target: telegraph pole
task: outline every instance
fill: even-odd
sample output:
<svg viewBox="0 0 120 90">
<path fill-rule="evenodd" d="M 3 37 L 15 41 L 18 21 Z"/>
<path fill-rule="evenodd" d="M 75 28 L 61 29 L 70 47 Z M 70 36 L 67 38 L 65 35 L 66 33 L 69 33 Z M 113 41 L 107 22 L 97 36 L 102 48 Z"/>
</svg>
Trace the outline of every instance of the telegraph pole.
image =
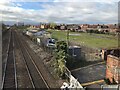
<svg viewBox="0 0 120 90">
<path fill-rule="evenodd" d="M 69 30 L 67 30 L 67 45 L 69 48 Z"/>
</svg>

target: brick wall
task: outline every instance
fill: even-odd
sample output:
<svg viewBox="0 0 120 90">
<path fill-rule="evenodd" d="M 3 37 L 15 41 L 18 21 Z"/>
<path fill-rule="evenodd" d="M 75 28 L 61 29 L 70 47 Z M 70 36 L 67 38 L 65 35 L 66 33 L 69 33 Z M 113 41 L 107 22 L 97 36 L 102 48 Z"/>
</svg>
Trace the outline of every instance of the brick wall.
<svg viewBox="0 0 120 90">
<path fill-rule="evenodd" d="M 117 57 L 110 55 L 108 55 L 107 58 L 107 63 L 106 68 L 107 66 L 106 71 L 106 78 L 108 78 L 111 82 L 112 84 L 113 80 L 114 79 L 116 83 L 120 83 L 120 59 Z"/>
</svg>

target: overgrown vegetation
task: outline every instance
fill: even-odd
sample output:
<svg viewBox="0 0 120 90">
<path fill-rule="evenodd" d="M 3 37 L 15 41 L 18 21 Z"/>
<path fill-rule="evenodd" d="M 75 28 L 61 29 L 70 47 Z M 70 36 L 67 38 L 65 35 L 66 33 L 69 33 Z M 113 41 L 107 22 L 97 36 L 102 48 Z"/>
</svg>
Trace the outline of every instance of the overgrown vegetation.
<svg viewBox="0 0 120 90">
<path fill-rule="evenodd" d="M 7 24 L 6 26 L 3 22 L 1 26 L 3 27 L 1 27 L 2 29 L 2 33 L 3 35 L 11 28 L 7 28 Z"/>
<path fill-rule="evenodd" d="M 2 23 L 2 30 L 7 30 L 6 25 Z"/>
<path fill-rule="evenodd" d="M 55 58 L 54 63 L 55 71 L 59 77 L 64 78 L 65 76 L 65 69 L 66 65 L 67 53 L 67 45 L 65 41 L 57 41 L 56 44 L 56 48 L 54 52 L 54 56 Z"/>
<path fill-rule="evenodd" d="M 106 84 L 111 85 L 117 84 L 114 78 L 112 78 L 113 80 L 112 81 L 114 82 L 109 82 L 111 81 L 107 78 L 104 79 L 104 80 Z"/>
<path fill-rule="evenodd" d="M 53 29 L 55 29 L 56 25 L 56 23 L 52 22 L 50 24 L 50 28 Z"/>
</svg>

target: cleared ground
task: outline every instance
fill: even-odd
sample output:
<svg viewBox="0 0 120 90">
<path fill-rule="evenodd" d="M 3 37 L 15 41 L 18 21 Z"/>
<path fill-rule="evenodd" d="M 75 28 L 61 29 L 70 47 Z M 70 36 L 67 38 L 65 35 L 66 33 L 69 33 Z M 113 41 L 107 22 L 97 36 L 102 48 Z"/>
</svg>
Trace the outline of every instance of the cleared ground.
<svg viewBox="0 0 120 90">
<path fill-rule="evenodd" d="M 93 34 L 87 33 L 83 33 L 73 32 L 69 32 L 69 41 L 74 42 L 78 44 L 83 45 L 94 48 L 113 48 L 118 47 L 118 41 L 117 36 L 108 35 L 102 34 L 95 34 L 91 33 Z M 62 31 L 50 30 L 48 31 L 52 32 L 52 37 L 55 38 L 59 39 L 60 40 L 66 40 L 67 38 L 67 31 Z"/>
</svg>

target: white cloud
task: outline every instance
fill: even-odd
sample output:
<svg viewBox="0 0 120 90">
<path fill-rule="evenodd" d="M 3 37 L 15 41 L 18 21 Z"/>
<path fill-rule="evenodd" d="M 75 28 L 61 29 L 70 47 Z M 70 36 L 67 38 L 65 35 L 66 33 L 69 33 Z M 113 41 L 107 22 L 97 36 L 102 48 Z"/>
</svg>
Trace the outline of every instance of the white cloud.
<svg viewBox="0 0 120 90">
<path fill-rule="evenodd" d="M 103 2 L 110 3 L 115 2 L 119 2 L 119 0 L 52 0 L 55 2 Z"/>
<path fill-rule="evenodd" d="M 1 16 L 3 21 L 18 21 L 31 22 L 51 22 L 68 23 L 100 23 L 98 22 L 112 23 L 116 22 L 117 24 L 117 19 L 118 15 L 117 10 L 117 3 L 111 2 L 114 0 L 110 0 L 111 3 L 99 2 L 76 2 L 74 1 L 78 1 L 76 0 L 73 1 L 75 2 L 56 2 L 51 4 L 46 3 L 41 6 L 45 9 L 36 10 L 32 9 L 26 9 L 22 8 L 22 4 L 10 2 L 4 2 L 0 3 L 0 11 L 2 11 L 2 15 L 1 13 L 0 16 Z"/>
</svg>

